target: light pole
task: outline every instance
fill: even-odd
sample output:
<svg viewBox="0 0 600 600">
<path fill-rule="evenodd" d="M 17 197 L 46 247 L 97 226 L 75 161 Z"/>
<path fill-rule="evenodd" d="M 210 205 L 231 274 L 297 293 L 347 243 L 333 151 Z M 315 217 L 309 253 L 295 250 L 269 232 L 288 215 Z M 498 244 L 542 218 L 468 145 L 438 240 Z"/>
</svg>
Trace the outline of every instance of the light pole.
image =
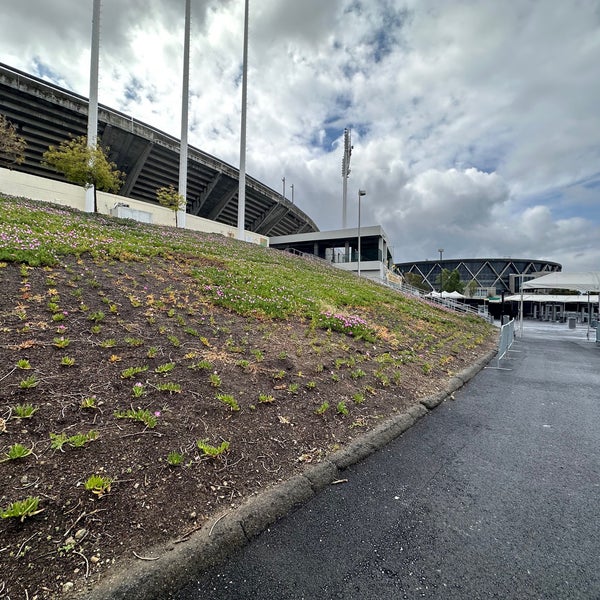
<svg viewBox="0 0 600 600">
<path fill-rule="evenodd" d="M 282 178 L 283 193 L 282 191 L 282 197 L 285 201 L 285 189 L 286 179 L 284 175 Z"/>
<path fill-rule="evenodd" d="M 293 205 L 294 203 L 294 184 L 292 184 L 290 185 L 291 191 L 291 201 Z"/>
<path fill-rule="evenodd" d="M 443 259 L 443 255 L 444 249 L 439 247 L 438 251 L 440 256 L 440 270 L 441 268 L 440 275 L 440 293 L 442 296 L 443 292 L 443 267 L 441 263 Z"/>
<path fill-rule="evenodd" d="M 358 231 L 357 229 L 358 240 L 357 271 L 359 278 L 361 275 L 361 269 L 360 265 L 361 257 L 361 237 L 360 233 L 361 217 L 361 197 L 366 195 L 366 191 L 359 189 L 358 192 Z"/>
</svg>

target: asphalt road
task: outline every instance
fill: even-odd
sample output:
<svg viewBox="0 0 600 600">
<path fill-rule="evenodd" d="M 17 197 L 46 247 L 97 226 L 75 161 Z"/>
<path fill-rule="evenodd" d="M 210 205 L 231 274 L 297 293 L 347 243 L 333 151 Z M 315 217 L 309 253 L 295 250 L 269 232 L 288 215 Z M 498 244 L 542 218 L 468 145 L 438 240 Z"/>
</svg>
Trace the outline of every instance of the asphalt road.
<svg viewBox="0 0 600 600">
<path fill-rule="evenodd" d="M 264 532 L 225 564 L 196 578 L 190 573 L 191 582 L 174 600 L 282 600 L 319 599 L 372 600 L 429 598 L 442 599 L 600 599 L 600 346 L 586 340 L 586 328 L 568 331 L 566 324 L 525 325 L 524 334 L 498 369 L 486 368 L 455 394 L 455 400 L 445 402 L 388 446 L 342 473 L 347 482 L 328 487 L 314 499 Z"/>
</svg>

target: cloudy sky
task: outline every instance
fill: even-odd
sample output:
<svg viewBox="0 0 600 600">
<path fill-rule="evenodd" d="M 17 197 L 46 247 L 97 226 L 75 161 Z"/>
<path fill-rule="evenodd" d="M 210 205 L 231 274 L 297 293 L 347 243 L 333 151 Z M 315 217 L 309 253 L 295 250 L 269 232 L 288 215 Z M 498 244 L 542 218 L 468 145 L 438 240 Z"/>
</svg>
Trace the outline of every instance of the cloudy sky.
<svg viewBox="0 0 600 600">
<path fill-rule="evenodd" d="M 381 224 L 389 236 L 396 262 L 438 257 L 437 248 L 444 248 L 444 258 L 487 256 L 546 259 L 562 262 L 564 270 L 600 270 L 600 5 L 597 0 L 509 0 L 250 0 L 247 173 L 280 192 L 284 175 L 288 199 L 294 184 L 294 200 L 323 230 L 342 227 L 342 155 L 344 127 L 351 127 L 353 148 L 348 186 L 348 225 L 356 226 L 358 188 L 368 191 L 361 203 L 362 225 Z M 178 137 L 180 128 L 184 0 L 102 0 L 99 101 Z M 238 167 L 239 157 L 243 0 L 192 0 L 190 143 Z M 0 61 L 88 96 L 92 0 L 2 0 L 0 11 Z"/>
</svg>

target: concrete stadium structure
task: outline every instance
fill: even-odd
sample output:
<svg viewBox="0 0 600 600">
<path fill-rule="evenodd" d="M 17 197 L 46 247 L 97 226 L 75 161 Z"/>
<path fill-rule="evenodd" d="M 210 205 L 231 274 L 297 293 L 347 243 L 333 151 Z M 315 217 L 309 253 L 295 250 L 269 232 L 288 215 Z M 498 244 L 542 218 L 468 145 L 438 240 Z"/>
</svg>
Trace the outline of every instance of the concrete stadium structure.
<svg viewBox="0 0 600 600">
<path fill-rule="evenodd" d="M 519 291 L 522 279 L 531 279 L 538 275 L 561 270 L 563 265 L 555 262 L 530 259 L 508 258 L 464 258 L 459 259 L 426 260 L 422 261 L 398 263 L 394 265 L 395 271 L 403 274 L 412 273 L 421 276 L 425 284 L 435 291 L 440 290 L 440 277 L 443 268 L 449 271 L 458 270 L 462 282 L 466 284 L 474 280 L 478 286 L 476 296 L 486 296 L 490 294 L 514 293 Z"/>
<path fill-rule="evenodd" d="M 23 164 L 14 166 L 16 170 L 65 182 L 64 176 L 42 166 L 40 162 L 49 145 L 57 145 L 70 136 L 87 135 L 88 99 L 0 63 L 0 110 L 16 127 L 19 134 L 27 141 L 26 158 Z M 99 109 L 98 139 L 101 145 L 110 148 L 109 157 L 126 176 L 120 195 L 156 204 L 156 188 L 171 185 L 178 186 L 180 140 L 122 113 L 101 105 Z M 215 157 L 190 146 L 188 152 L 187 213 L 232 226 L 237 226 L 239 170 Z M 246 193 L 245 230 L 268 236 L 279 236 L 318 231 L 316 224 L 300 209 L 277 192 L 251 177 L 246 176 Z"/>
</svg>

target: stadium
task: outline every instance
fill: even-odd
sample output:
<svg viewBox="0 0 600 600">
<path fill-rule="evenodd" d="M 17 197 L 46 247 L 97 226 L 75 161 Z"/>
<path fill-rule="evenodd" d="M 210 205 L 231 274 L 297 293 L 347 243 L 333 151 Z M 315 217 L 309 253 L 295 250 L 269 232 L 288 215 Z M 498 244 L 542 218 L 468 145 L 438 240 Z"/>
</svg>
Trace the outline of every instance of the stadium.
<svg viewBox="0 0 600 600">
<path fill-rule="evenodd" d="M 426 286 L 432 290 L 440 291 L 442 270 L 459 271 L 460 281 L 467 285 L 474 281 L 476 286 L 474 297 L 485 297 L 518 292 L 522 280 L 531 279 L 539 275 L 562 270 L 560 263 L 532 259 L 512 258 L 461 258 L 395 263 L 395 271 L 401 274 L 411 273 L 420 276 Z"/>
<path fill-rule="evenodd" d="M 0 111 L 16 128 L 19 136 L 23 137 L 27 144 L 25 161 L 13 169 L 29 174 L 66 182 L 62 175 L 41 165 L 42 155 L 50 145 L 57 145 L 71 136 L 87 135 L 88 99 L 40 79 L 0 63 Z M 98 140 L 102 146 L 110 148 L 109 157 L 126 176 L 119 195 L 157 205 L 156 189 L 170 185 L 178 186 L 180 140 L 122 113 L 100 105 L 98 116 Z M 237 226 L 237 217 L 239 170 L 223 161 L 189 145 L 188 152 L 187 213 L 227 225 Z M 247 175 L 246 179 L 245 230 L 269 237 L 319 231 L 312 219 L 279 193 Z"/>
</svg>

